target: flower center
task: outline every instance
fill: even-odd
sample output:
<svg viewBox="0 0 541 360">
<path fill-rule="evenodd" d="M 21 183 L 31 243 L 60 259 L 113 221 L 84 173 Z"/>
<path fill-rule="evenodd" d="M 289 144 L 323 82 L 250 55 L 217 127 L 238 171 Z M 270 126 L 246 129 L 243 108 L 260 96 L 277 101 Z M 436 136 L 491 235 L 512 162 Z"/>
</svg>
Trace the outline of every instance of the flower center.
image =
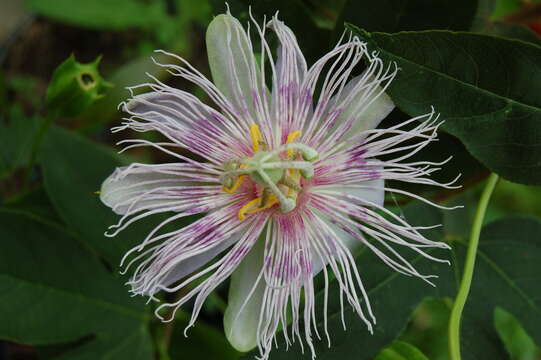
<svg viewBox="0 0 541 360">
<path fill-rule="evenodd" d="M 228 193 L 234 193 L 246 179 L 250 179 L 262 188 L 261 195 L 247 203 L 238 211 L 239 220 L 244 220 L 246 215 L 270 208 L 276 204 L 280 204 L 280 209 L 284 214 L 296 208 L 298 194 L 302 191 L 301 178 L 309 179 L 313 177 L 314 173 L 313 161 L 317 160 L 318 156 L 317 151 L 310 147 L 293 141 L 300 135 L 300 131 L 295 131 L 289 134 L 286 143 L 271 151 L 267 150 L 264 145 L 258 125 L 254 124 L 249 128 L 254 156 L 241 159 L 230 159 L 224 165 L 224 172 L 220 179 L 223 185 L 223 190 Z"/>
</svg>

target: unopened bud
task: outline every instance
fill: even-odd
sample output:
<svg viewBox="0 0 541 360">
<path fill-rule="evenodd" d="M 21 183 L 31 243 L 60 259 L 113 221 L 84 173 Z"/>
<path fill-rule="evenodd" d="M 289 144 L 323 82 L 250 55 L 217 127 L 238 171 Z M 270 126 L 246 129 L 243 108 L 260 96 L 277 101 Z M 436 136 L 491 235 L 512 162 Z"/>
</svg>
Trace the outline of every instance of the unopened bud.
<svg viewBox="0 0 541 360">
<path fill-rule="evenodd" d="M 102 78 L 98 71 L 98 67 L 101 57 L 90 63 L 84 64 L 77 62 L 74 56 L 72 55 L 60 65 L 55 70 L 47 90 L 46 101 L 50 111 L 57 111 L 59 115 L 68 116 L 76 116 L 87 108 L 97 100 L 103 97 L 107 88 L 111 88 L 113 85 Z"/>
</svg>

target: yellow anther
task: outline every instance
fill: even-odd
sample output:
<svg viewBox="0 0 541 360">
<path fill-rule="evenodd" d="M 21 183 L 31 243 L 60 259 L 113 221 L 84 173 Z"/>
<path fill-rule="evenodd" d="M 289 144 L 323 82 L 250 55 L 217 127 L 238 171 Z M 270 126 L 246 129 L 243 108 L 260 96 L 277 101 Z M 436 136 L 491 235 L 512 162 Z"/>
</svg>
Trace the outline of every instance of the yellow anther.
<svg viewBox="0 0 541 360">
<path fill-rule="evenodd" d="M 241 221 L 245 220 L 247 214 L 253 214 L 259 211 L 265 210 L 270 208 L 275 205 L 279 202 L 277 197 L 273 194 L 268 197 L 267 203 L 261 206 L 262 197 L 255 198 L 243 206 L 238 212 L 238 217 Z"/>
<path fill-rule="evenodd" d="M 227 193 L 231 194 L 235 192 L 240 186 L 246 178 L 248 176 L 246 175 L 240 175 L 237 179 L 233 186 L 229 188 L 225 186 L 222 187 L 222 190 Z M 240 169 L 243 169 L 249 166 L 247 165 L 249 164 L 241 164 L 237 167 Z"/>
<path fill-rule="evenodd" d="M 284 185 L 288 188 L 287 192 L 287 196 L 296 198 L 297 192 L 299 191 L 300 185 L 300 180 L 301 176 L 300 173 L 301 172 L 296 169 L 288 169 L 288 177 L 285 178 Z M 294 185 L 293 187 L 292 184 L 296 184 L 297 189 L 296 190 Z"/>
<path fill-rule="evenodd" d="M 250 128 L 250 133 L 252 141 L 252 146 L 254 153 L 259 151 L 259 147 L 261 142 L 262 142 L 262 138 L 260 130 L 258 125 L 254 124 L 252 124 Z"/>
<path fill-rule="evenodd" d="M 286 143 L 287 144 L 294 142 L 296 138 L 297 138 L 301 135 L 301 131 L 299 129 L 288 134 L 287 140 Z M 288 151 L 287 149 L 287 153 L 288 159 L 292 157 L 294 153 L 294 149 L 289 149 Z M 288 172 L 292 175 L 299 173 L 297 170 L 293 169 L 289 169 Z M 290 196 L 292 191 L 289 188 L 288 192 L 288 196 Z"/>
<path fill-rule="evenodd" d="M 252 214 L 257 212 L 260 211 L 268 209 L 273 206 L 279 202 L 277 197 L 273 194 L 271 194 L 266 204 L 262 206 L 259 204 L 261 206 L 254 209 L 249 209 L 247 213 L 248 214 Z M 258 199 L 262 200 L 262 198 L 260 197 L 256 199 Z"/>
<path fill-rule="evenodd" d="M 296 130 L 296 131 L 289 133 L 287 139 L 287 144 L 294 142 L 295 139 L 301 135 L 301 131 L 300 130 Z M 291 149 L 287 151 L 288 158 L 289 156 L 290 158 L 293 154 L 294 150 Z"/>
<path fill-rule="evenodd" d="M 258 204 L 261 200 L 261 198 L 259 197 L 252 200 L 243 206 L 241 208 L 238 212 L 238 217 L 241 221 L 245 220 L 245 215 L 254 205 Z"/>
<path fill-rule="evenodd" d="M 244 175 L 242 175 L 238 177 L 235 183 L 231 188 L 223 187 L 223 191 L 230 194 L 234 193 L 240 186 L 246 178 L 248 176 Z"/>
<path fill-rule="evenodd" d="M 284 213 L 290 212 L 295 208 L 298 195 L 302 191 L 301 180 L 301 171 L 310 171 L 313 175 L 313 169 L 309 163 L 304 167 L 296 165 L 300 169 L 292 168 L 288 169 L 286 164 L 295 157 L 295 151 L 301 151 L 303 157 L 314 158 L 315 150 L 302 144 L 292 144 L 302 134 L 299 129 L 288 134 L 286 144 L 290 144 L 291 149 L 283 145 L 277 150 L 268 152 L 258 125 L 252 124 L 249 129 L 254 153 L 259 153 L 242 160 L 231 161 L 231 166 L 227 167 L 222 181 L 228 185 L 235 181 L 230 187 L 224 186 L 223 190 L 228 193 L 234 193 L 249 176 L 254 181 L 254 185 L 262 192 L 261 196 L 251 200 L 242 206 L 237 213 L 238 218 L 242 221 L 249 215 L 268 209 L 278 204 L 280 205 L 280 210 Z M 289 159 L 285 160 L 278 153 L 286 150 Z M 233 175 L 239 175 L 236 179 Z M 238 169 L 247 169 L 243 171 Z M 260 149 L 263 144 L 264 148 Z"/>
</svg>

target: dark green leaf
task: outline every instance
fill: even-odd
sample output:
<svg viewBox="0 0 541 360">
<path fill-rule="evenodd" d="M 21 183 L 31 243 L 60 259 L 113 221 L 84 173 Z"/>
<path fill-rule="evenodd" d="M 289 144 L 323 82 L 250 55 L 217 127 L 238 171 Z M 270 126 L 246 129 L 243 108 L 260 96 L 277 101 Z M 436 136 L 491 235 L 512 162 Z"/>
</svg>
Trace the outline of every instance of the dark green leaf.
<svg viewBox="0 0 541 360">
<path fill-rule="evenodd" d="M 162 18 L 161 26 L 155 28 L 155 34 L 157 39 L 160 44 L 164 44 L 168 46 L 169 51 L 180 53 L 184 56 L 191 51 L 193 45 L 198 43 L 194 41 L 193 30 L 193 22 L 197 23 L 202 26 L 206 26 L 212 20 L 211 13 L 211 7 L 208 0 L 191 1 L 179 0 L 167 0 L 167 13 L 172 17 L 163 22 L 166 18 Z"/>
<path fill-rule="evenodd" d="M 21 108 L 17 106 L 12 106 L 9 111 L 7 120 L 0 117 L 0 179 L 4 178 L 10 175 L 14 169 L 27 165 L 30 159 L 31 151 L 37 135 L 41 119 L 38 115 L 30 117 L 25 116 Z"/>
<path fill-rule="evenodd" d="M 312 18 L 319 28 L 333 30 L 345 4 L 346 0 L 305 0 L 304 3 L 309 10 Z"/>
<path fill-rule="evenodd" d="M 541 221 L 534 218 L 517 217 L 500 220 L 489 224 L 482 231 L 472 286 L 463 315 L 461 330 L 463 359 L 472 360 L 481 359 L 508 360 L 509 356 L 503 347 L 495 330 L 493 318 L 495 309 L 500 306 L 511 309 L 529 333 L 538 341 L 541 336 L 538 325 L 541 318 L 540 303 L 541 299 L 537 280 L 541 275 L 541 268 L 537 264 L 537 260 L 541 254 Z M 424 313 L 416 313 L 413 321 L 401 338 L 417 346 L 427 354 L 431 360 L 439 360 L 446 359 L 448 322 L 451 300 L 429 299 L 419 310 Z M 453 212 L 446 212 L 445 231 L 447 238 L 453 239 L 453 264 L 456 274 L 455 281 L 459 281 L 467 242 L 460 233 L 449 233 L 448 219 Z M 465 232 L 470 229 L 464 220 Z M 437 349 L 444 350 L 438 353 Z"/>
<path fill-rule="evenodd" d="M 408 343 L 400 341 L 396 341 L 377 355 L 373 360 L 429 360 L 420 350 Z"/>
<path fill-rule="evenodd" d="M 485 226 L 481 234 L 480 243 L 471 291 L 467 302 L 461 327 L 462 334 L 462 351 L 465 359 L 486 359 L 503 360 L 509 358 L 498 339 L 498 335 L 493 326 L 493 320 L 494 312 L 497 306 L 510 310 L 535 342 L 541 343 L 541 289 L 538 285 L 538 280 L 541 276 L 541 268 L 538 261 L 541 256 L 541 221 L 535 218 L 515 217 L 497 221 Z"/>
<path fill-rule="evenodd" d="M 1 209 L 0 230 L 2 241 L 0 245 L 0 319 L 0 337 L 12 341 L 34 344 L 66 343 L 90 336 L 91 340 L 85 342 L 83 347 L 74 349 L 62 357 L 66 359 L 88 360 L 108 357 L 115 358 L 151 359 L 152 351 L 147 333 L 144 327 L 148 319 L 141 301 L 130 298 L 122 282 L 110 275 L 94 255 L 79 245 L 77 241 L 61 229 L 48 225 L 35 216 L 30 217 Z"/>
<path fill-rule="evenodd" d="M 516 318 L 508 312 L 496 306 L 494 313 L 494 325 L 512 360 L 538 360 L 541 356 L 541 351 L 526 332 Z"/>
<path fill-rule="evenodd" d="M 448 323 L 452 304 L 452 300 L 448 298 L 443 299 L 435 298 L 426 298 L 414 312 L 412 319 L 407 328 L 400 336 L 400 340 L 407 342 L 417 347 L 431 360 L 448 360 Z"/>
<path fill-rule="evenodd" d="M 493 171 L 512 181 L 528 184 L 541 184 L 541 82 L 538 78 L 536 68 L 541 62 L 541 47 L 523 42 L 477 34 L 440 31 L 408 32 L 394 34 L 370 33 L 357 29 L 358 35 L 367 41 L 370 51 L 377 50 L 385 61 L 397 63 L 401 70 L 387 91 L 401 110 L 412 116 L 427 113 L 432 105 L 445 121 L 444 129 L 460 139 L 471 154 Z"/>
<path fill-rule="evenodd" d="M 437 29 L 462 30 L 468 30 L 483 18 L 488 17 L 494 5 L 494 0 L 442 0 L 438 1 L 422 0 L 383 0 L 379 1 L 355 0 L 348 0 L 345 4 L 341 15 L 337 23 L 337 32 L 338 36 L 343 30 L 343 23 L 351 23 L 368 31 L 390 32 Z"/>
<path fill-rule="evenodd" d="M 528 28 L 528 27 L 516 24 L 512 24 L 501 22 L 487 23 L 484 28 L 480 32 L 490 35 L 519 40 L 531 43 L 538 46 L 541 46 L 541 38 L 533 31 Z"/>
<path fill-rule="evenodd" d="M 120 29 L 134 27 L 150 28 L 162 21 L 166 14 L 165 2 L 159 1 L 153 1 L 149 2 L 138 0 L 117 0 L 113 1 L 105 0 L 92 0 L 76 2 L 69 0 L 57 0 L 53 1 L 43 0 L 27 0 L 26 3 L 30 10 L 40 15 L 52 18 L 52 19 L 74 25 L 97 29 Z"/>
<path fill-rule="evenodd" d="M 41 185 L 36 188 L 28 192 L 11 198 L 9 202 L 4 205 L 5 209 L 14 210 L 12 211 L 21 212 L 30 215 L 34 215 L 47 220 L 53 223 L 61 224 L 62 222 L 52 204 L 44 188 Z"/>
<path fill-rule="evenodd" d="M 238 359 L 241 354 L 232 347 L 227 340 L 223 332 L 207 324 L 202 320 L 198 320 L 195 327 L 189 329 L 187 333 L 188 337 L 184 337 L 184 328 L 189 324 L 190 315 L 184 312 L 179 312 L 176 317 L 176 321 L 169 352 L 171 359 L 210 359 L 231 360 Z"/>
<path fill-rule="evenodd" d="M 409 159 L 413 162 L 420 161 L 430 161 L 438 163 L 452 156 L 451 160 L 442 166 L 440 170 L 431 174 L 431 178 L 440 183 L 448 183 L 460 174 L 459 184 L 466 186 L 476 182 L 488 175 L 488 170 L 474 158 L 457 138 L 443 131 L 438 134 L 438 141 L 432 143 L 415 154 Z M 429 198 L 435 197 L 439 199 L 444 198 L 457 190 L 442 191 L 440 188 L 428 185 L 406 183 L 399 181 L 389 183 L 390 187 L 400 188 L 417 194 L 422 193 L 430 193 Z M 381 128 L 388 128 L 407 120 L 411 117 L 402 113 L 399 109 L 395 109 L 380 125 Z M 383 156 L 379 159 L 392 161 L 394 154 Z M 390 205 L 394 205 L 391 199 Z"/>
<path fill-rule="evenodd" d="M 541 217 L 541 202 L 538 200 L 541 199 L 541 187 L 536 187 L 513 183 L 506 181 L 500 181 L 497 186 L 492 202 L 491 206 L 489 210 L 494 212 L 496 216 L 501 217 L 516 215 L 524 215 Z"/>
<path fill-rule="evenodd" d="M 2 117 L 5 115 L 8 102 L 7 93 L 8 86 L 5 75 L 1 70 L 0 73 L 0 117 Z"/>
<path fill-rule="evenodd" d="M 539 341 L 540 335 L 538 324 L 541 318 L 539 289 L 536 283 L 541 274 L 541 269 L 536 262 L 541 253 L 541 222 L 533 218 L 520 218 L 515 217 L 501 220 L 488 224 L 482 231 L 479 249 L 471 291 L 464 311 L 461 329 L 463 359 L 480 359 L 509 360 L 508 355 L 498 339 L 498 335 L 494 329 L 493 315 L 496 307 L 501 306 L 511 309 L 523 325 L 529 324 L 527 331 Z M 413 321 L 401 338 L 417 346 L 427 354 L 431 360 L 439 360 L 446 359 L 448 322 L 451 299 L 429 299 L 418 309 Z M 446 238 L 452 239 L 454 266 L 457 282 L 463 266 L 464 253 L 467 242 L 464 238 L 470 227 L 466 219 L 461 220 L 465 229 L 463 234 L 454 230 L 460 222 L 461 215 L 454 212 L 446 212 L 444 224 Z M 467 208 L 472 208 L 475 204 L 463 201 Z M 451 217 L 457 217 L 452 222 L 452 229 L 449 225 Z M 466 208 L 459 212 L 466 214 Z M 500 191 L 498 186 L 496 194 Z"/>
<path fill-rule="evenodd" d="M 63 353 L 59 356 L 54 358 L 56 360 L 94 360 L 101 357 L 107 359 L 121 359 L 136 360 L 141 359 L 150 360 L 154 359 L 152 339 L 145 326 L 141 326 L 130 329 L 131 331 L 124 333 L 118 333 L 115 328 L 114 335 L 106 335 L 98 334 L 94 341 L 69 351 Z"/>
<path fill-rule="evenodd" d="M 100 188 L 102 183 L 113 171 L 118 166 L 122 165 L 120 157 L 111 149 L 93 143 L 75 134 L 57 127 L 53 127 L 46 136 L 43 146 L 40 160 L 43 170 L 45 187 L 52 201 L 61 217 L 72 229 L 78 233 L 87 244 L 107 260 L 113 267 L 117 266 L 122 255 L 130 248 L 141 241 L 148 232 L 163 218 L 158 216 L 138 221 L 114 238 L 108 238 L 103 235 L 108 227 L 118 221 L 119 216 L 100 202 L 99 197 L 96 193 Z M 183 227 L 190 218 L 176 223 L 171 226 Z"/>
</svg>

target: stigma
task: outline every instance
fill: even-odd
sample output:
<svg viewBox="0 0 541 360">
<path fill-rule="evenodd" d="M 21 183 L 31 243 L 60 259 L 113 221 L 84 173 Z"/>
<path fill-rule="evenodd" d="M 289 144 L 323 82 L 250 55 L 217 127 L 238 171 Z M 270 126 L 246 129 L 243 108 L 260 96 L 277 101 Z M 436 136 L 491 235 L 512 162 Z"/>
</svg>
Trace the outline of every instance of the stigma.
<svg viewBox="0 0 541 360">
<path fill-rule="evenodd" d="M 247 202 L 238 212 L 238 218 L 243 221 L 246 216 L 259 211 L 265 210 L 277 205 L 282 213 L 289 213 L 297 207 L 297 198 L 302 189 L 301 178 L 308 179 L 314 177 L 314 168 L 313 163 L 319 156 L 316 150 L 304 144 L 294 142 L 301 134 L 299 130 L 289 133 L 286 143 L 272 150 L 268 150 L 263 141 L 258 125 L 254 124 L 250 126 L 250 133 L 253 155 L 242 159 L 230 159 L 224 163 L 224 172 L 220 178 L 224 191 L 231 194 L 235 193 L 245 181 L 250 181 L 257 186 L 260 196 Z"/>
</svg>

